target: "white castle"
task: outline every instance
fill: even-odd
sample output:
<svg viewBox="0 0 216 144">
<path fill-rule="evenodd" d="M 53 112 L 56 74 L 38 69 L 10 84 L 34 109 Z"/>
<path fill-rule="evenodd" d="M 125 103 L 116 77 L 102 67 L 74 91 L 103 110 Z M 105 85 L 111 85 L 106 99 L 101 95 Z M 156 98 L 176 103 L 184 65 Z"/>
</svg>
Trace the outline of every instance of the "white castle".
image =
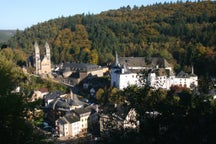
<svg viewBox="0 0 216 144">
<path fill-rule="evenodd" d="M 122 57 L 118 58 L 117 52 L 116 54 L 116 59 L 115 64 L 111 69 L 111 86 L 116 87 L 121 90 L 131 85 L 138 85 L 136 86 L 148 85 L 155 89 L 161 88 L 166 89 L 170 89 L 171 86 L 177 86 L 191 88 L 191 89 L 198 86 L 198 77 L 194 74 L 193 65 L 191 74 L 188 74 L 182 71 L 179 74 L 175 75 L 172 69 L 172 67 L 164 58 L 156 57 L 147 58 L 143 57 Z M 142 70 L 148 71 L 144 77 L 141 73 Z M 142 82 L 140 77 L 140 76 L 142 76 Z"/>
<path fill-rule="evenodd" d="M 40 75 L 47 74 L 51 74 L 51 61 L 50 48 L 47 42 L 45 44 L 45 55 L 42 57 L 41 58 L 40 51 L 39 47 L 36 41 L 34 45 L 35 51 L 35 65 L 36 71 L 35 69 L 35 74 Z"/>
</svg>

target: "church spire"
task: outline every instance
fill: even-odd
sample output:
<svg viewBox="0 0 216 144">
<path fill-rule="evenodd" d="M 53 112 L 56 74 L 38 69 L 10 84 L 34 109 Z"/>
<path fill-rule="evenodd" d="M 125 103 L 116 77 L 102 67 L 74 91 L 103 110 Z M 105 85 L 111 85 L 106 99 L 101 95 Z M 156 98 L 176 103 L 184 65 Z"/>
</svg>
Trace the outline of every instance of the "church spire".
<svg viewBox="0 0 216 144">
<path fill-rule="evenodd" d="M 118 66 L 119 64 L 118 55 L 116 50 L 115 55 L 116 55 L 115 60 L 115 66 Z"/>
<path fill-rule="evenodd" d="M 45 44 L 46 55 L 49 61 L 50 57 L 50 48 L 47 42 Z"/>
<path fill-rule="evenodd" d="M 39 47 L 37 42 L 36 41 L 34 45 L 35 51 L 35 65 L 36 71 L 35 72 L 36 74 L 40 74 L 41 65 L 40 52 Z"/>
</svg>

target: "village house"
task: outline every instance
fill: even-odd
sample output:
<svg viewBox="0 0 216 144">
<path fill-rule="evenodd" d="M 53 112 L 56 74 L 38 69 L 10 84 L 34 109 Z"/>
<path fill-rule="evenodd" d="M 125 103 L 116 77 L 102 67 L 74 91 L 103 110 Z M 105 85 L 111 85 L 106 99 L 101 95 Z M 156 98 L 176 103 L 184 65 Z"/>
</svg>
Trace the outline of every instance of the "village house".
<svg viewBox="0 0 216 144">
<path fill-rule="evenodd" d="M 174 84 L 172 85 L 178 85 L 182 87 L 192 88 L 193 87 L 197 87 L 198 85 L 198 77 L 194 74 L 193 70 L 193 66 L 192 68 L 192 73 L 190 74 L 186 73 L 182 71 L 178 74 L 176 76 L 174 80 Z"/>
<path fill-rule="evenodd" d="M 44 99 L 45 106 L 47 106 L 53 101 L 57 98 L 59 98 L 64 95 L 62 92 L 58 91 L 53 91 L 55 92 L 51 92 L 45 95 L 44 95 L 43 99 Z"/>
<path fill-rule="evenodd" d="M 140 122 L 139 122 L 138 118 L 138 114 L 135 109 L 130 107 L 131 106 L 125 103 L 123 104 L 121 104 L 114 108 L 114 112 L 111 115 L 104 111 L 100 114 L 100 129 L 101 133 L 109 133 L 110 130 L 115 129 L 132 130 L 139 131 Z"/>
<path fill-rule="evenodd" d="M 80 122 L 81 123 L 79 119 L 78 115 L 74 114 L 76 113 L 69 112 L 67 113 L 62 117 L 60 117 L 60 118 L 56 120 L 56 130 L 58 134 L 60 137 L 63 136 L 73 136 L 73 137 L 79 134 L 81 129 L 80 126 L 81 126 Z"/>
<path fill-rule="evenodd" d="M 88 76 L 92 76 L 103 77 L 106 72 L 108 71 L 108 67 L 102 67 L 94 64 L 76 63 L 71 63 L 65 62 L 67 63 L 63 63 L 55 72 L 57 74 L 56 77 L 57 78 L 61 79 L 62 82 L 67 83 L 71 85 L 75 85 L 77 84 Z"/>
<path fill-rule="evenodd" d="M 30 101 L 34 101 L 39 99 L 43 99 L 43 97 L 49 93 L 48 89 L 46 88 L 41 88 L 39 89 L 34 91 L 34 92 L 30 100 Z"/>
<path fill-rule="evenodd" d="M 95 108 L 94 106 L 88 106 L 86 107 L 78 108 L 68 112 L 63 116 L 59 117 L 60 118 L 56 120 L 55 124 L 56 130 L 59 136 L 70 136 L 74 137 L 74 136 L 86 134 L 88 133 L 88 129 L 91 124 L 92 126 L 92 122 L 93 124 L 96 117 L 97 120 L 98 116 L 96 113 Z"/>
<path fill-rule="evenodd" d="M 62 93 L 58 91 L 50 93 L 44 96 L 45 106 L 44 105 L 45 114 L 45 118 L 48 123 L 55 128 L 59 136 L 71 136 L 73 137 L 79 135 L 86 134 L 89 127 L 89 124 L 93 123 L 94 117 L 94 116 L 98 116 L 94 114 L 97 110 L 98 107 L 92 104 L 91 105 L 85 102 L 78 99 L 77 95 L 72 92 L 72 89 L 70 93 L 71 94 L 62 94 Z"/>
<path fill-rule="evenodd" d="M 46 118 L 52 126 L 53 125 L 54 125 L 56 120 L 61 116 L 65 115 L 66 113 L 70 111 L 78 108 L 82 108 L 88 105 L 86 102 L 80 101 L 77 97 L 77 95 L 72 93 L 72 91 L 71 90 L 70 94 L 63 94 L 62 92 L 56 91 L 51 93 L 50 93 L 44 96 L 44 100 L 46 113 Z"/>
</svg>

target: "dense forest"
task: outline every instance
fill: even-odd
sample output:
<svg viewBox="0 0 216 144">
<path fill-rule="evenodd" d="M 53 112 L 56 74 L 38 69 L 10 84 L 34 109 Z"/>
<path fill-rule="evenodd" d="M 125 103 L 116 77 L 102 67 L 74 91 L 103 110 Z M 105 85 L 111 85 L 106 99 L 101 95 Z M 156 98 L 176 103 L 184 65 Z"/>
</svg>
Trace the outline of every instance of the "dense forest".
<svg viewBox="0 0 216 144">
<path fill-rule="evenodd" d="M 216 68 L 211 66 L 216 64 L 216 1 L 188 2 L 166 3 L 159 3 L 147 6 L 122 7 L 116 10 L 109 10 L 96 15 L 92 14 L 83 14 L 66 17 L 61 17 L 44 22 L 33 26 L 22 31 L 17 30 L 16 35 L 9 40 L 7 46 L 17 51 L 15 60 L 20 64 L 24 64 L 24 58 L 32 54 L 33 52 L 33 45 L 36 40 L 42 48 L 47 40 L 51 47 L 52 57 L 52 62 L 57 64 L 63 61 L 92 63 L 104 65 L 114 61 L 114 55 L 116 50 L 120 56 L 148 57 L 157 56 L 166 58 L 169 62 L 173 64 L 176 71 L 185 70 L 186 72 L 190 72 L 190 68 L 193 63 L 195 69 L 195 73 L 199 75 L 209 75 L 211 76 L 216 74 Z"/>
</svg>

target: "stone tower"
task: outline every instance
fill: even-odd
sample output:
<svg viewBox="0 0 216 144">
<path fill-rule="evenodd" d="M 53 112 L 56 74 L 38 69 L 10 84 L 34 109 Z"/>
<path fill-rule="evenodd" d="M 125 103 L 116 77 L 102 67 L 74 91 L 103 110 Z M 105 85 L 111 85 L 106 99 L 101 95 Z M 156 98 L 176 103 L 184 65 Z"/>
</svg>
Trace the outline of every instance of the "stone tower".
<svg viewBox="0 0 216 144">
<path fill-rule="evenodd" d="M 45 43 L 46 55 L 48 60 L 50 61 L 51 57 L 50 59 L 50 48 L 47 42 Z"/>
<path fill-rule="evenodd" d="M 51 59 L 50 48 L 47 42 L 46 41 L 45 48 L 45 52 L 46 52 L 42 59 L 41 59 L 39 47 L 37 43 L 36 42 L 34 46 L 35 48 L 35 65 L 36 69 L 35 74 L 41 75 L 46 74 L 51 74 Z"/>
<path fill-rule="evenodd" d="M 35 67 L 36 69 L 35 74 L 40 74 L 41 64 L 40 52 L 39 47 L 36 41 L 34 45 L 35 51 Z"/>
</svg>

